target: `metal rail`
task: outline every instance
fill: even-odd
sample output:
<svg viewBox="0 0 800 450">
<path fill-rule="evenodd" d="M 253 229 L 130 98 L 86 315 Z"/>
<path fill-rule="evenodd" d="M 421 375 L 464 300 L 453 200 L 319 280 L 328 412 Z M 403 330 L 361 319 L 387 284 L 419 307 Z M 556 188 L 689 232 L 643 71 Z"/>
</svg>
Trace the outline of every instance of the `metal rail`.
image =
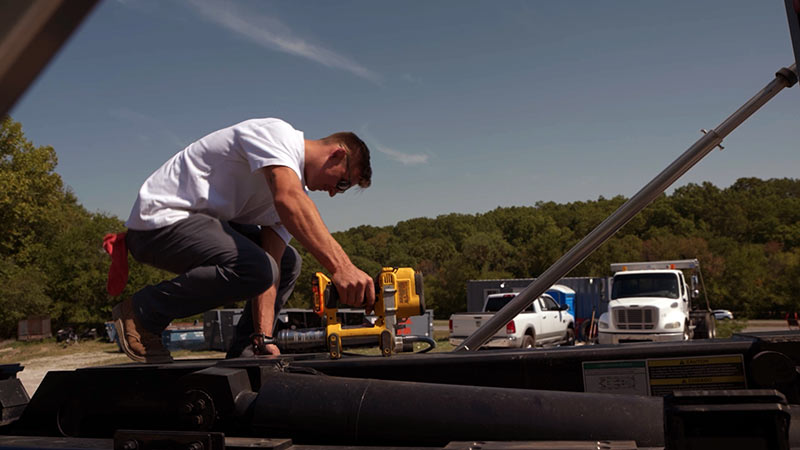
<svg viewBox="0 0 800 450">
<path fill-rule="evenodd" d="M 551 286 L 567 274 L 670 186 L 674 182 L 722 142 L 725 137 L 782 90 L 793 85 L 798 81 L 796 65 L 792 64 L 790 68 L 781 68 L 771 82 L 719 125 L 716 129 L 707 132 L 672 163 L 573 247 L 503 308 L 452 351 L 475 351 L 488 341 L 491 337 Z"/>
<path fill-rule="evenodd" d="M 31 0 L 27 1 L 0 1 L 0 118 L 9 113 L 16 102 L 95 6 L 98 0 Z"/>
</svg>

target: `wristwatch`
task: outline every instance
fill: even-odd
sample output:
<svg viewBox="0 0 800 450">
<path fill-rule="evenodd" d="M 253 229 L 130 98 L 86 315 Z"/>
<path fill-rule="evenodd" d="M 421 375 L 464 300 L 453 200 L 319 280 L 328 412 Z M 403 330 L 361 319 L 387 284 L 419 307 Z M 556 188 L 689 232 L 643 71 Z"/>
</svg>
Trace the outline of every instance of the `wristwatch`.
<svg viewBox="0 0 800 450">
<path fill-rule="evenodd" d="M 270 344 L 275 344 L 274 338 L 263 333 L 254 333 L 250 335 L 251 344 L 255 355 L 266 355 L 271 354 L 267 351 L 266 346 Z"/>
</svg>

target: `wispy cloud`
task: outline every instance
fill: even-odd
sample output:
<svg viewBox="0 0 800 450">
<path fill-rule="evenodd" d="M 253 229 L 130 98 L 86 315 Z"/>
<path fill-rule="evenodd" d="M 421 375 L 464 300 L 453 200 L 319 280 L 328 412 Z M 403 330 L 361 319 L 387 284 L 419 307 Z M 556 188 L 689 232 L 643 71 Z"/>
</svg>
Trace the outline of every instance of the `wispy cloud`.
<svg viewBox="0 0 800 450">
<path fill-rule="evenodd" d="M 422 79 L 409 73 L 406 73 L 402 75 L 402 79 L 410 83 L 417 84 L 422 84 Z"/>
<path fill-rule="evenodd" d="M 265 15 L 239 9 L 230 2 L 216 2 L 204 0 L 193 0 L 188 3 L 204 18 L 218 25 L 263 47 L 306 58 L 328 67 L 347 71 L 357 76 L 377 84 L 381 84 L 381 76 L 349 58 L 333 51 L 309 42 L 295 35 L 291 29 L 276 19 Z"/>
<path fill-rule="evenodd" d="M 382 146 L 376 146 L 377 150 L 382 153 L 386 155 L 391 159 L 399 162 L 405 165 L 425 164 L 428 160 L 428 155 L 424 154 L 413 154 L 405 153 L 398 151 Z"/>
<path fill-rule="evenodd" d="M 134 129 L 141 130 L 137 137 L 139 140 L 148 143 L 153 141 L 152 136 L 154 134 L 162 140 L 166 139 L 169 145 L 174 146 L 176 150 L 181 149 L 191 142 L 178 136 L 168 128 L 151 116 L 135 111 L 125 107 L 113 108 L 108 111 L 109 116 L 126 122 Z"/>
</svg>

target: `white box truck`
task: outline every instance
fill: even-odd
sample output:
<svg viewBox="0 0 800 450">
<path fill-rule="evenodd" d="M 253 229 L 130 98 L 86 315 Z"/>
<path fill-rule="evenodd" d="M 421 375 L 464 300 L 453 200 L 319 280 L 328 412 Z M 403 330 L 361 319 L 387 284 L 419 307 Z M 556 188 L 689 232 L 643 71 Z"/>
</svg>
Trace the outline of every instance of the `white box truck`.
<svg viewBox="0 0 800 450">
<path fill-rule="evenodd" d="M 701 303 L 698 287 L 702 287 L 702 275 L 698 259 L 665 261 L 622 263 L 612 264 L 611 269 L 614 274 L 609 302 L 608 311 L 600 316 L 598 323 L 598 339 L 600 344 L 613 344 L 629 342 L 658 341 L 680 341 L 694 339 L 714 338 L 716 333 L 714 318 L 707 299 Z M 688 284 L 683 270 L 690 272 Z"/>
</svg>

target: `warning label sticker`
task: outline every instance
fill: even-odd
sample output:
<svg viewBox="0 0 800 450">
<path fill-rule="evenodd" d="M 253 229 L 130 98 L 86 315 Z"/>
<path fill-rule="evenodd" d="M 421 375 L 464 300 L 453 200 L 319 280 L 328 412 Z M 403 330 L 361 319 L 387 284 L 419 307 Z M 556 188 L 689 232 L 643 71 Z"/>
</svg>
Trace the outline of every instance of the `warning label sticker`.
<svg viewBox="0 0 800 450">
<path fill-rule="evenodd" d="M 746 389 L 746 379 L 742 355 L 719 355 L 681 358 L 666 358 L 639 360 L 583 362 L 584 392 L 663 396 L 678 390 L 699 390 Z"/>
<path fill-rule="evenodd" d="M 666 359 L 647 359 L 648 373 L 651 395 L 660 396 L 666 395 L 676 390 L 691 390 L 700 389 L 709 390 L 732 389 L 746 389 L 746 380 L 742 355 L 716 356 Z"/>
<path fill-rule="evenodd" d="M 600 393 L 645 395 L 649 392 L 646 365 L 644 359 L 639 361 L 617 361 L 583 362 L 584 386 L 585 392 Z"/>
</svg>

